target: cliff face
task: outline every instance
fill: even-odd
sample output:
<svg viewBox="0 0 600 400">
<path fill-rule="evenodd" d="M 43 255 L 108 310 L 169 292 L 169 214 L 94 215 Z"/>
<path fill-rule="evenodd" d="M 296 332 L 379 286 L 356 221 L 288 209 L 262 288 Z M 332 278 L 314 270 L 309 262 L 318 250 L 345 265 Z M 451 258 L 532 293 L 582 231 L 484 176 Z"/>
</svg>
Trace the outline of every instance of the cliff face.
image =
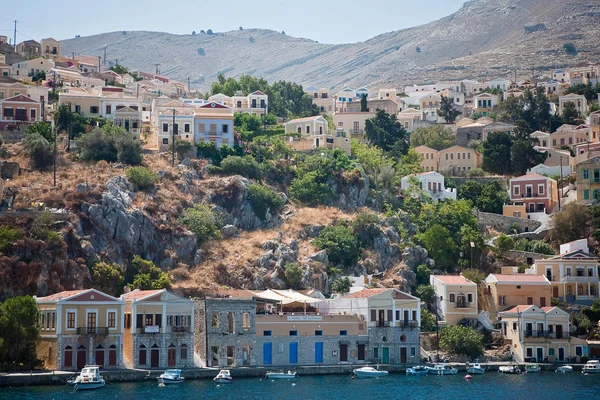
<svg viewBox="0 0 600 400">
<path fill-rule="evenodd" d="M 155 62 L 161 63 L 161 73 L 182 81 L 191 78 L 193 86 L 206 90 L 219 73 L 235 77 L 244 74 L 256 75 L 272 81 L 287 80 L 303 84 L 340 89 L 344 86 L 400 86 L 409 83 L 455 78 L 466 78 L 505 75 L 517 70 L 525 76 L 534 68 L 540 71 L 596 59 L 600 53 L 600 32 L 597 28 L 600 18 L 600 4 L 596 1 L 522 0 L 470 0 L 454 14 L 425 25 L 383 34 L 364 42 L 344 45 L 321 44 L 310 40 L 290 37 L 273 31 L 255 29 L 229 32 L 213 35 L 175 35 L 157 32 L 115 32 L 62 41 L 64 53 L 101 54 L 104 45 L 108 43 L 107 57 L 130 67 L 153 71 Z M 580 51 L 578 56 L 567 56 L 561 47 L 567 42 L 572 42 Z"/>
</svg>

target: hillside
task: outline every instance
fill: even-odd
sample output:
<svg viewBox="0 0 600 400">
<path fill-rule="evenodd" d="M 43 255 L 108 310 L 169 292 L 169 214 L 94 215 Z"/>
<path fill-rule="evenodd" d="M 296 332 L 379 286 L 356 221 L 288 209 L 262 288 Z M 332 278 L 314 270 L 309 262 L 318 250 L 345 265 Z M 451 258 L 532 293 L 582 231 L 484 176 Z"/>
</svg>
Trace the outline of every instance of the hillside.
<svg viewBox="0 0 600 400">
<path fill-rule="evenodd" d="M 394 86 L 442 79 L 505 75 L 517 69 L 524 75 L 530 74 L 533 67 L 538 71 L 571 65 L 595 59 L 600 55 L 600 30 L 596 29 L 600 21 L 600 3 L 593 1 L 564 2 L 557 0 L 470 0 L 454 14 L 425 25 L 383 34 L 364 42 L 344 45 L 328 45 L 267 30 L 251 29 L 215 34 L 179 35 L 157 32 L 114 32 L 62 41 L 64 54 L 78 53 L 101 56 L 104 44 L 108 44 L 108 57 L 130 67 L 154 71 L 154 63 L 161 63 L 161 73 L 182 81 L 191 79 L 193 86 L 208 89 L 219 72 L 234 77 L 244 74 L 256 75 L 272 81 L 283 79 L 303 84 L 339 89 L 345 86 Z M 574 57 L 567 57 L 562 47 L 565 42 L 573 42 L 580 53 Z"/>
</svg>

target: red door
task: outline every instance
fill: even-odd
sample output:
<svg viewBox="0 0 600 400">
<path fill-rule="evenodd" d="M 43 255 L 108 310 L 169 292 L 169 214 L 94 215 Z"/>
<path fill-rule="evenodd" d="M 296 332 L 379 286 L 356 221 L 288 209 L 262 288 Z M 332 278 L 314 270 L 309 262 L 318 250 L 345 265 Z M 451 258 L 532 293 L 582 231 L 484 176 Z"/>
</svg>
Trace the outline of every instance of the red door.
<svg viewBox="0 0 600 400">
<path fill-rule="evenodd" d="M 159 350 L 157 349 L 152 349 L 151 352 L 151 363 L 150 367 L 153 368 L 158 368 L 159 366 Z"/>
<path fill-rule="evenodd" d="M 80 370 L 85 367 L 86 363 L 86 350 L 84 349 L 78 349 L 77 354 L 77 369 Z"/>
<path fill-rule="evenodd" d="M 170 367 L 174 367 L 176 364 L 176 349 L 174 348 L 169 348 L 168 351 L 168 366 Z"/>
<path fill-rule="evenodd" d="M 72 368 L 73 364 L 72 362 L 73 360 L 72 351 L 70 346 L 67 346 L 67 347 L 64 352 L 63 363 L 65 368 Z"/>
<path fill-rule="evenodd" d="M 400 350 L 400 362 L 404 364 L 405 363 L 407 362 L 407 348 L 405 347 L 401 347 Z"/>
<path fill-rule="evenodd" d="M 104 350 L 102 349 L 97 349 L 95 353 L 95 364 L 102 367 L 104 366 Z"/>
<path fill-rule="evenodd" d="M 108 365 L 112 367 L 116 366 L 117 364 L 117 353 L 116 348 L 113 344 L 109 349 L 109 356 Z"/>
</svg>

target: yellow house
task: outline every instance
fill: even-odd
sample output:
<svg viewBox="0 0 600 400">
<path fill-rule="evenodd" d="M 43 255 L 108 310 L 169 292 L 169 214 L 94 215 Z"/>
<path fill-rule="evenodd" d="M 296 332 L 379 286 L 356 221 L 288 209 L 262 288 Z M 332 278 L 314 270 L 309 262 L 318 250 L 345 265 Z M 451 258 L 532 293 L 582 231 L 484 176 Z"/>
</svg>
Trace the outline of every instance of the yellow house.
<svg viewBox="0 0 600 400">
<path fill-rule="evenodd" d="M 414 108 L 408 108 L 398 113 L 397 118 L 400 123 L 408 132 L 412 132 L 414 129 L 415 122 L 423 120 L 423 112 Z"/>
<path fill-rule="evenodd" d="M 482 155 L 473 149 L 461 146 L 452 146 L 452 147 L 439 151 L 438 162 L 438 171 L 449 173 L 456 176 L 466 175 L 468 171 L 474 168 L 480 167 L 482 162 Z"/>
<path fill-rule="evenodd" d="M 45 368 L 63 370 L 79 370 L 87 364 L 99 365 L 105 368 L 121 368 L 123 364 L 123 311 L 124 305 L 123 301 L 94 289 L 65 291 L 44 297 L 36 298 L 40 314 L 39 320 L 40 336 L 37 345 L 37 355 L 43 361 Z"/>
<path fill-rule="evenodd" d="M 452 325 L 458 324 L 464 319 L 478 319 L 478 307 L 477 284 L 460 275 L 430 275 L 430 283 L 435 290 L 436 304 L 436 309 L 443 324 Z"/>
<path fill-rule="evenodd" d="M 497 316 L 498 312 L 508 307 L 522 304 L 533 305 L 540 307 L 545 307 L 551 304 L 551 297 L 552 291 L 550 283 L 545 276 L 526 274 L 489 274 L 485 281 L 486 289 L 485 295 L 491 296 L 492 309 L 488 310 L 493 321 Z"/>
<path fill-rule="evenodd" d="M 422 156 L 422 160 L 421 165 L 422 170 L 426 172 L 433 171 L 437 171 L 438 169 L 439 155 L 439 151 L 423 145 L 413 149 Z"/>
<path fill-rule="evenodd" d="M 122 295 L 121 299 L 125 302 L 123 355 L 132 368 L 186 368 L 194 366 L 194 301 L 182 297 L 164 289 L 158 290 L 136 290 Z"/>
<path fill-rule="evenodd" d="M 518 361 L 533 362 L 578 362 L 580 358 L 588 355 L 586 341 L 570 336 L 569 313 L 557 307 L 540 307 L 533 305 L 516 305 L 498 314 L 501 322 L 505 343 L 510 344 L 513 353 Z"/>
<path fill-rule="evenodd" d="M 513 217 L 527 219 L 527 212 L 526 207 L 524 204 L 518 205 L 505 205 L 507 204 L 503 205 L 503 216 Z"/>
</svg>

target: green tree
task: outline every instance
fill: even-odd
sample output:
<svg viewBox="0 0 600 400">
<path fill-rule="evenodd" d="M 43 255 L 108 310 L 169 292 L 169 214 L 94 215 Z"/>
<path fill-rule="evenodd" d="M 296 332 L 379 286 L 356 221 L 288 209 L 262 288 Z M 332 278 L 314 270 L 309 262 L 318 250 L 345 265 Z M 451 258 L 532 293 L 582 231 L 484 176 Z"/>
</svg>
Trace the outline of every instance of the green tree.
<svg viewBox="0 0 600 400">
<path fill-rule="evenodd" d="M 193 144 L 190 142 L 186 140 L 175 140 L 174 144 L 174 149 L 178 156 L 180 160 L 183 160 L 189 152 L 190 153 L 193 148 Z"/>
<path fill-rule="evenodd" d="M 120 265 L 102 262 L 94 264 L 90 269 L 90 273 L 92 278 L 92 284 L 94 288 L 111 295 L 117 297 L 122 293 L 125 282 L 123 269 Z"/>
<path fill-rule="evenodd" d="M 425 304 L 426 304 L 429 310 L 432 310 L 435 306 L 436 298 L 435 291 L 434 287 L 428 284 L 423 284 L 418 286 L 415 292 L 416 296 Z"/>
<path fill-rule="evenodd" d="M 297 263 L 287 263 L 284 268 L 285 272 L 285 279 L 289 286 L 293 289 L 299 289 L 302 279 L 302 270 Z"/>
<path fill-rule="evenodd" d="M 568 42 L 563 45 L 563 49 L 565 50 L 566 54 L 571 55 L 577 55 L 577 51 L 576 47 L 572 42 Z"/>
<path fill-rule="evenodd" d="M 54 156 L 54 150 L 52 144 L 46 140 L 39 132 L 26 132 L 24 136 L 23 143 L 24 150 L 28 157 L 32 168 L 41 170 L 46 168 L 53 164 Z"/>
<path fill-rule="evenodd" d="M 290 196 L 300 202 L 311 206 L 315 206 L 320 204 L 324 204 L 328 198 L 331 192 L 322 178 L 317 172 L 311 171 L 293 180 L 289 190 Z"/>
<path fill-rule="evenodd" d="M 557 243 L 567 243 L 574 240 L 588 237 L 589 227 L 591 220 L 591 216 L 588 208 L 584 205 L 572 202 L 564 206 L 560 212 L 553 215 L 553 228 L 551 232 L 551 238 Z"/>
<path fill-rule="evenodd" d="M 523 175 L 531 168 L 545 161 L 547 154 L 538 151 L 534 149 L 534 145 L 532 141 L 528 139 L 516 139 L 512 144 L 510 152 L 511 154 L 510 158 L 511 172 L 515 175 L 519 176 Z"/>
<path fill-rule="evenodd" d="M 341 263 L 350 266 L 356 263 L 361 253 L 361 248 L 357 238 L 351 228 L 341 225 L 329 226 L 322 230 L 319 235 L 313 242 L 320 250 L 326 250 L 329 260 L 335 263 Z"/>
<path fill-rule="evenodd" d="M 145 260 L 138 255 L 135 255 L 131 265 L 131 271 L 133 276 L 133 280 L 130 286 L 134 289 L 147 290 L 170 289 L 170 280 L 169 275 L 158 267 L 155 266 L 151 261 Z"/>
<path fill-rule="evenodd" d="M 421 312 L 421 332 L 429 332 L 433 331 L 436 326 L 436 320 L 434 315 L 430 312 L 428 310 L 422 309 Z"/>
<path fill-rule="evenodd" d="M 129 70 L 125 67 L 124 66 L 117 63 L 111 67 L 109 69 L 116 73 L 122 75 L 120 74 L 125 74 L 129 73 Z"/>
<path fill-rule="evenodd" d="M 477 284 L 482 283 L 486 278 L 486 276 L 481 270 L 473 268 L 472 269 L 468 269 L 464 271 L 463 271 L 462 275 L 467 279 L 468 279 Z"/>
<path fill-rule="evenodd" d="M 441 97 L 440 109 L 437 112 L 438 116 L 443 117 L 447 123 L 453 123 L 460 114 L 460 111 L 455 108 L 453 99 L 443 95 Z"/>
<path fill-rule="evenodd" d="M 218 238 L 220 234 L 216 221 L 215 215 L 207 205 L 201 204 L 197 204 L 193 207 L 187 209 L 181 221 L 191 232 L 195 234 L 199 243 L 206 241 L 213 238 Z"/>
<path fill-rule="evenodd" d="M 576 124 L 580 122 L 581 120 L 579 111 L 578 111 L 574 102 L 568 101 L 570 102 L 565 103 L 562 114 L 562 117 L 565 123 L 570 124 Z"/>
<path fill-rule="evenodd" d="M 157 174 L 153 172 L 150 168 L 144 167 L 133 167 L 126 170 L 126 175 L 129 181 L 133 183 L 137 188 L 139 190 L 144 191 L 149 190 L 154 188 L 158 179 Z"/>
<path fill-rule="evenodd" d="M 514 242 L 512 238 L 503 234 L 500 234 L 497 238 L 495 243 L 497 248 L 500 252 L 501 254 L 505 252 L 514 248 Z"/>
<path fill-rule="evenodd" d="M 484 339 L 483 335 L 479 333 L 471 327 L 465 327 L 457 325 L 443 327 L 440 333 L 440 347 L 455 354 L 461 354 L 466 355 L 472 358 L 477 357 L 483 354 L 484 346 L 483 348 Z"/>
<path fill-rule="evenodd" d="M 502 174 L 509 174 L 512 170 L 511 164 L 509 160 L 511 160 L 511 149 L 513 142 L 513 140 L 510 134 L 506 132 L 491 132 L 483 143 L 483 157 L 482 166 L 483 170 L 491 173 Z"/>
<path fill-rule="evenodd" d="M 417 285 L 428 285 L 430 281 L 430 277 L 432 273 L 432 270 L 426 265 L 422 264 L 417 266 L 416 271 L 416 281 Z"/>
<path fill-rule="evenodd" d="M 368 105 L 367 98 L 366 94 L 363 93 L 360 104 L 361 106 L 361 112 L 368 112 L 369 110 Z"/>
<path fill-rule="evenodd" d="M 389 114 L 382 110 L 378 109 L 374 118 L 367 120 L 365 126 L 365 137 L 373 144 L 388 152 L 395 148 L 397 154 L 406 154 L 409 148 L 408 141 L 408 133 L 397 119 L 396 114 Z"/>
<path fill-rule="evenodd" d="M 353 232 L 357 237 L 360 243 L 365 247 L 371 246 L 375 238 L 381 235 L 381 231 L 380 227 L 381 221 L 380 217 L 376 214 L 371 212 L 361 212 L 356 217 L 352 223 Z"/>
<path fill-rule="evenodd" d="M 37 133 L 39 134 L 50 143 L 53 143 L 55 138 L 53 133 L 51 124 L 47 122 L 35 122 L 37 123 L 27 125 L 26 130 L 25 128 L 25 133 Z"/>
<path fill-rule="evenodd" d="M 452 269 L 456 255 L 457 247 L 448 230 L 440 225 L 433 225 L 422 234 L 418 235 L 417 239 L 429 253 L 429 257 L 435 261 L 436 267 L 447 271 Z"/>
<path fill-rule="evenodd" d="M 259 184 L 250 184 L 248 188 L 248 199 L 256 215 L 260 218 L 264 220 L 268 211 L 269 211 L 275 214 L 280 210 L 284 203 L 282 197 L 275 191 L 269 188 Z"/>
<path fill-rule="evenodd" d="M 499 182 L 495 181 L 492 181 L 485 184 L 482 188 L 481 193 L 476 204 L 478 209 L 482 211 L 491 213 L 502 214 L 503 206 L 504 204 L 508 204 L 509 200 L 508 194 L 502 188 Z"/>
<path fill-rule="evenodd" d="M 3 368 L 8 368 L 10 363 L 20 369 L 24 369 L 31 370 L 36 362 L 36 342 L 39 337 L 39 331 L 37 327 L 39 313 L 36 300 L 30 296 L 10 297 L 0 305 L 0 362 Z"/>
<path fill-rule="evenodd" d="M 344 276 L 337 279 L 332 283 L 331 288 L 332 292 L 343 294 L 345 294 L 349 292 L 351 287 L 351 282 L 348 276 Z"/>
<path fill-rule="evenodd" d="M 261 173 L 259 163 L 250 156 L 238 157 L 240 156 L 229 156 L 222 160 L 221 165 L 218 170 L 220 173 L 229 175 L 238 174 L 250 179 L 260 179 Z M 217 168 L 211 168 L 211 171 L 217 171 Z"/>
<path fill-rule="evenodd" d="M 410 134 L 410 143 L 413 148 L 423 145 L 436 150 L 442 150 L 450 147 L 454 145 L 456 138 L 454 132 L 441 124 L 436 124 L 430 126 L 417 128 Z"/>
</svg>

